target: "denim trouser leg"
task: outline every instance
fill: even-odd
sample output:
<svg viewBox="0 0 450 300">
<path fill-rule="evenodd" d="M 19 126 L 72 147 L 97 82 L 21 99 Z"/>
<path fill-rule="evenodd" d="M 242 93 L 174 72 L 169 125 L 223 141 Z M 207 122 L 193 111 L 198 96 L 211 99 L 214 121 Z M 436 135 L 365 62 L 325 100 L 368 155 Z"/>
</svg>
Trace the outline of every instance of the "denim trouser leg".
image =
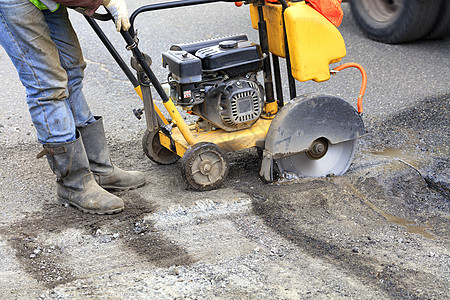
<svg viewBox="0 0 450 300">
<path fill-rule="evenodd" d="M 77 127 L 82 127 L 95 121 L 94 117 L 89 108 L 86 100 L 82 91 L 82 81 L 84 77 L 84 70 L 86 66 L 79 43 L 77 36 L 69 20 L 66 7 L 62 7 L 55 12 L 43 11 L 45 19 L 49 27 L 52 40 L 54 41 L 58 48 L 60 62 L 67 74 L 68 78 L 68 91 L 69 95 L 66 101 L 68 104 L 73 114 L 75 123 Z"/>
<path fill-rule="evenodd" d="M 43 13 L 27 0 L 0 0 L 0 43 L 5 49 L 18 71 L 21 82 L 26 87 L 27 101 L 31 117 L 37 131 L 38 139 L 41 143 L 54 143 L 71 141 L 75 139 L 75 126 L 83 126 L 94 119 L 81 92 L 81 81 L 83 77 L 84 63 L 78 41 L 71 26 L 67 27 L 68 22 L 66 8 L 61 8 L 52 15 L 48 12 Z M 72 85 L 68 88 L 68 82 Z"/>
</svg>

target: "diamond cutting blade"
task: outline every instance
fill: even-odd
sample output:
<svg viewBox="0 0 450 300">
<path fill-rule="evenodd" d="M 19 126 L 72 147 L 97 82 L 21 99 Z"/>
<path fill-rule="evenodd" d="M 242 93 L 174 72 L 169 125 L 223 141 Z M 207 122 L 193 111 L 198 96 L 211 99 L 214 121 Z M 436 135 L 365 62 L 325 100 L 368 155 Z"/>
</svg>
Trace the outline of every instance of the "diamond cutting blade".
<svg viewBox="0 0 450 300">
<path fill-rule="evenodd" d="M 319 158 L 315 158 L 307 152 L 302 152 L 298 154 L 275 160 L 276 166 L 280 174 L 285 173 L 292 173 L 300 177 L 321 177 L 333 174 L 336 175 L 341 175 L 345 173 L 349 167 L 352 161 L 354 155 L 356 139 L 334 144 L 328 143 L 326 153 Z"/>
</svg>

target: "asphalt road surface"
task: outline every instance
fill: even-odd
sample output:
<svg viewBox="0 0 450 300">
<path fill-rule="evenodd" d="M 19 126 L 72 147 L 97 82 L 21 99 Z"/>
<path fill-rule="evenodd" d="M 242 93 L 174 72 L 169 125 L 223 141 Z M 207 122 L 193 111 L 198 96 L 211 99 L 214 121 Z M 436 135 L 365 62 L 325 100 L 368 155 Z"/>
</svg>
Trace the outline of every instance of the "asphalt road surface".
<svg viewBox="0 0 450 300">
<path fill-rule="evenodd" d="M 133 117 L 132 109 L 143 106 L 131 85 L 82 16 L 71 11 L 71 18 L 83 48 L 87 66 L 84 90 L 93 112 L 104 117 L 106 131 L 114 162 L 123 168 L 144 171 L 148 184 L 141 189 L 117 194 L 125 200 L 125 211 L 116 216 L 93 216 L 56 204 L 54 179 L 45 159 L 34 159 L 40 150 L 25 101 L 24 90 L 7 55 L 0 48 L 0 207 L 0 299 L 348 299 L 449 299 L 449 161 L 450 39 L 399 45 L 386 45 L 366 39 L 355 24 L 347 4 L 343 4 L 344 20 L 339 28 L 346 42 L 347 55 L 341 62 L 356 62 L 364 66 L 368 74 L 368 84 L 364 102 L 364 119 L 368 133 L 359 140 L 354 161 L 345 176 L 313 179 L 284 178 L 273 184 L 265 184 L 258 179 L 258 153 L 253 149 L 230 154 L 230 173 L 221 188 L 206 193 L 189 190 L 181 176 L 179 163 L 167 166 L 155 165 L 143 154 L 141 142 L 146 123 Z M 244 33 L 257 43 L 257 32 L 251 28 L 247 6 L 238 8 L 230 3 L 218 3 L 145 14 L 138 17 L 136 23 L 141 49 L 152 57 L 154 71 L 160 80 L 165 81 L 167 72 L 161 65 L 161 53 L 174 44 Z M 324 92 L 340 96 L 355 105 L 361 79 L 357 70 L 345 70 L 324 83 L 298 83 L 298 93 Z M 127 62 L 131 56 L 111 22 L 100 24 Z M 135 0 L 128 3 L 130 11 L 149 2 Z"/>
</svg>

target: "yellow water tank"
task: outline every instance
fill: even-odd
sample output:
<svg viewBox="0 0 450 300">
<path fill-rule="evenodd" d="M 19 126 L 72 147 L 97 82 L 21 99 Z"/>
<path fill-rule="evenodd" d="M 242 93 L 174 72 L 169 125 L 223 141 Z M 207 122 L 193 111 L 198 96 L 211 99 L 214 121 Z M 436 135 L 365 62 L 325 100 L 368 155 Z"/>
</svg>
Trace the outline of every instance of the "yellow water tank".
<svg viewBox="0 0 450 300">
<path fill-rule="evenodd" d="M 313 80 L 318 82 L 330 79 L 329 64 L 340 61 L 346 54 L 345 44 L 341 34 L 336 27 L 317 11 L 303 2 L 298 2 L 294 3 L 290 2 L 288 7 L 284 13 L 284 19 L 291 63 L 292 74 L 294 78 L 300 81 L 304 81 Z M 267 3 L 263 7 L 264 18 L 267 24 L 269 44 L 269 51 L 274 54 L 280 57 L 285 57 L 285 50 L 284 33 L 282 19 L 282 5 Z M 256 7 L 252 7 L 250 11 L 251 12 L 252 26 L 257 30 L 258 15 Z"/>
<path fill-rule="evenodd" d="M 268 34 L 269 51 L 275 55 L 279 57 L 286 58 L 285 49 L 285 44 L 283 23 L 282 12 L 282 8 L 281 4 L 266 3 L 263 7 L 263 12 Z M 252 26 L 254 29 L 258 29 L 258 23 L 259 19 L 257 9 L 257 7 L 252 4 L 250 7 L 250 12 L 251 16 Z"/>
</svg>

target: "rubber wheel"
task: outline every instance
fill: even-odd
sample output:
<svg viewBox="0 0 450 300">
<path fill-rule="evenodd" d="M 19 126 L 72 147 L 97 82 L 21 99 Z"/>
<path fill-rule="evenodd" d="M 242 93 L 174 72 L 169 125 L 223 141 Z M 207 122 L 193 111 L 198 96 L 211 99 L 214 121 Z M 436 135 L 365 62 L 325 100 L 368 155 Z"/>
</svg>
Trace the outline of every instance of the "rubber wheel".
<svg viewBox="0 0 450 300">
<path fill-rule="evenodd" d="M 322 146 L 322 150 L 315 152 L 312 150 L 275 160 L 275 171 L 280 175 L 284 173 L 291 174 L 300 177 L 324 177 L 328 175 L 343 175 L 348 169 L 353 159 L 356 140 L 351 140 L 332 145 L 324 137 L 313 142 L 313 146 L 317 141 L 317 144 Z"/>
<path fill-rule="evenodd" d="M 442 0 L 441 6 L 436 20 L 431 30 L 425 37 L 427 39 L 440 39 L 450 35 L 450 1 L 448 0 Z"/>
<path fill-rule="evenodd" d="M 220 186 L 228 174 L 229 166 L 227 156 L 224 150 L 215 144 L 206 142 L 201 142 L 190 147 L 185 153 L 181 160 L 182 169 L 181 169 L 183 178 L 190 186 L 196 190 L 203 191 L 212 190 Z"/>
<path fill-rule="evenodd" d="M 432 28 L 438 16 L 441 0 L 349 0 L 352 13 L 356 22 L 363 32 L 370 38 L 377 41 L 394 44 L 414 41 L 424 37 Z"/>
<path fill-rule="evenodd" d="M 172 164 L 178 161 L 180 158 L 179 156 L 168 149 L 161 145 L 159 135 L 159 131 L 150 131 L 146 130 L 142 140 L 143 150 L 145 154 L 148 158 L 154 162 L 159 164 L 164 165 Z"/>
</svg>

